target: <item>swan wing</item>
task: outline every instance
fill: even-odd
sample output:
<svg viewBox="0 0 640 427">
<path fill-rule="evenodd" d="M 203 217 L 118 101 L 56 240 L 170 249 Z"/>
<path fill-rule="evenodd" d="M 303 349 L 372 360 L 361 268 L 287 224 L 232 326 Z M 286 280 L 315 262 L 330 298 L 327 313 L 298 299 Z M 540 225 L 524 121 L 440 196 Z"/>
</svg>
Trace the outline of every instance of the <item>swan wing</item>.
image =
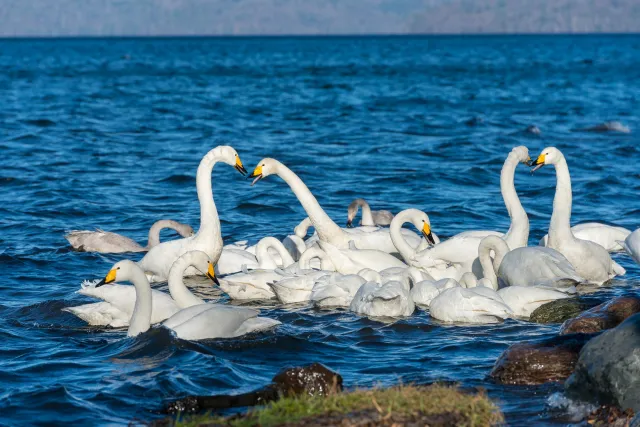
<svg viewBox="0 0 640 427">
<path fill-rule="evenodd" d="M 123 327 L 128 326 L 129 320 L 131 316 L 108 303 L 109 302 L 102 302 L 94 303 L 71 307 L 67 307 L 62 310 L 73 314 L 89 324 L 93 326 L 100 326 Z"/>
<path fill-rule="evenodd" d="M 214 304 L 208 304 L 210 307 L 184 322 L 174 328 L 172 328 L 179 338 L 189 340 L 197 340 L 219 338 L 228 338 L 238 336 L 238 332 L 245 321 L 258 317 L 259 311 L 251 308 Z"/>
</svg>

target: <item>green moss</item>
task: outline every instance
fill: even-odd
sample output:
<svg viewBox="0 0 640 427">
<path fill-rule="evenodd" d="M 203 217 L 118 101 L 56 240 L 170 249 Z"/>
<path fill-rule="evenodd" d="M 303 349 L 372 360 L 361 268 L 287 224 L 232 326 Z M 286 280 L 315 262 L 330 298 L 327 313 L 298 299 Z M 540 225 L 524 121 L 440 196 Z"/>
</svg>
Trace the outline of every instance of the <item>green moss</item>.
<svg viewBox="0 0 640 427">
<path fill-rule="evenodd" d="M 314 422 L 320 421 L 322 417 L 333 417 L 354 414 L 360 417 L 363 413 L 372 414 L 384 421 L 393 418 L 433 416 L 440 415 L 455 416 L 457 425 L 480 426 L 494 425 L 503 421 L 502 416 L 495 405 L 483 394 L 474 395 L 462 393 L 455 388 L 435 385 L 427 387 L 396 387 L 387 389 L 359 390 L 347 393 L 335 394 L 325 397 L 316 397 L 304 396 L 292 398 L 285 398 L 261 408 L 250 411 L 241 417 L 197 416 L 179 419 L 174 425 L 180 427 L 212 426 L 216 425 L 233 426 L 275 426 L 287 423 L 295 423 L 308 418 L 313 418 Z"/>
<path fill-rule="evenodd" d="M 570 299 L 562 299 L 553 301 L 542 305 L 535 310 L 531 315 L 529 320 L 532 322 L 544 324 L 557 323 L 562 323 L 567 320 L 577 316 L 592 306 L 576 298 L 572 298 Z"/>
</svg>

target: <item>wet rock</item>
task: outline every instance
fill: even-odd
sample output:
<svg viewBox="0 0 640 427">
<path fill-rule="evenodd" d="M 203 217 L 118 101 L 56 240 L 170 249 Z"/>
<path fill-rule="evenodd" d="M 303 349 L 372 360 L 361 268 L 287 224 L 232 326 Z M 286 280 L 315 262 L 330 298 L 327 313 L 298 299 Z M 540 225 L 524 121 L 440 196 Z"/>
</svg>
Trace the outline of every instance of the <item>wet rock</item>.
<svg viewBox="0 0 640 427">
<path fill-rule="evenodd" d="M 589 342 L 583 349 L 573 374 L 566 382 L 565 389 L 569 397 L 603 404 L 616 405 L 624 409 L 630 408 L 637 412 L 640 412 L 640 313 L 630 317 L 616 328 L 604 332 Z"/>
<path fill-rule="evenodd" d="M 600 407 L 589 415 L 587 419 L 587 423 L 592 426 L 623 427 L 629 427 L 634 419 L 634 411 L 630 409 L 622 410 L 621 408 L 616 406 L 605 405 Z"/>
<path fill-rule="evenodd" d="M 613 299 L 605 304 L 601 304 L 586 311 L 575 318 L 566 321 L 562 326 L 560 332 L 561 335 L 575 333 L 594 333 L 613 328 L 621 323 L 630 316 L 640 312 L 640 298 L 633 296 L 621 296 Z"/>
<path fill-rule="evenodd" d="M 498 359 L 489 376 L 499 383 L 518 385 L 534 385 L 549 382 L 561 382 L 565 380 L 571 375 L 578 360 L 580 351 L 583 347 L 594 335 L 575 334 L 555 337 L 536 342 L 520 343 L 510 346 Z"/>
<path fill-rule="evenodd" d="M 165 406 L 164 413 L 190 413 L 208 410 L 218 410 L 236 407 L 242 407 L 260 405 L 276 400 L 284 396 L 292 396 L 304 394 L 323 396 L 342 391 L 342 377 L 318 362 L 307 366 L 284 369 L 274 376 L 272 383 L 263 388 L 247 393 L 236 395 L 191 396 L 170 402 Z"/>
<path fill-rule="evenodd" d="M 557 323 L 562 323 L 567 320 L 575 317 L 593 306 L 576 298 L 572 298 L 570 299 L 563 299 L 557 300 L 544 304 L 536 309 L 531 315 L 529 320 L 532 322 L 544 324 Z"/>
</svg>

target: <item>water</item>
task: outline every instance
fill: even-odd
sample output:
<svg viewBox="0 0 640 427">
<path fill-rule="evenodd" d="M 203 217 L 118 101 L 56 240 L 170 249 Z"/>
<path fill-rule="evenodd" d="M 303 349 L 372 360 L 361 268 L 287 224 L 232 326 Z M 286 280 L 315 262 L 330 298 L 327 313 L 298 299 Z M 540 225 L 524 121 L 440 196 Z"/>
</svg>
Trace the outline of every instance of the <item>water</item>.
<svg viewBox="0 0 640 427">
<path fill-rule="evenodd" d="M 513 424 L 566 422 L 562 415 L 548 411 L 545 401 L 560 386 L 504 387 L 485 380 L 496 358 L 512 343 L 555 334 L 559 328 L 511 320 L 496 326 L 441 326 L 423 312 L 392 324 L 382 324 L 344 312 L 317 312 L 310 308 L 267 306 L 263 313 L 284 322 L 279 330 L 240 339 L 194 343 L 181 341 L 158 329 L 131 340 L 122 331 L 91 328 L 61 309 L 90 301 L 75 294 L 82 280 L 103 277 L 112 263 L 123 257 L 71 252 L 63 236 L 65 230 L 103 228 L 145 241 L 147 229 L 155 220 L 165 216 L 198 226 L 199 210 L 195 190 L 195 171 L 202 155 L 218 144 L 234 145 L 249 170 L 264 156 L 280 159 L 303 178 L 329 214 L 343 225 L 347 206 L 354 197 L 365 197 L 374 208 L 397 211 L 413 206 L 429 212 L 434 232 L 444 236 L 471 229 L 507 230 L 509 221 L 499 193 L 499 171 L 511 147 L 527 144 L 533 157 L 545 146 L 557 146 L 565 153 L 572 173 L 574 196 L 573 221 L 605 220 L 633 229 L 638 227 L 639 155 L 640 37 L 599 37 L 354 38 L 26 40 L 0 42 L 1 150 L 0 258 L 2 265 L 0 320 L 0 423 L 10 425 L 55 423 L 117 424 L 154 419 L 164 400 L 189 394 L 238 393 L 265 384 L 281 367 L 319 361 L 340 372 L 349 387 L 454 379 L 466 387 L 485 387 Z M 305 214 L 287 186 L 275 176 L 252 186 L 224 164 L 214 170 L 214 191 L 225 241 L 287 235 Z M 533 175 L 520 166 L 515 183 L 531 221 L 531 245 L 547 231 L 555 183 L 554 169 L 544 168 Z M 629 273 L 595 295 L 599 300 L 638 289 L 640 269 L 625 255 L 613 256 Z M 621 121 L 632 133 L 597 133 L 578 130 L 611 120 Z M 216 291 L 202 285 L 199 290 L 226 300 Z M 542 130 L 540 135 L 524 131 L 532 124 Z"/>
</svg>

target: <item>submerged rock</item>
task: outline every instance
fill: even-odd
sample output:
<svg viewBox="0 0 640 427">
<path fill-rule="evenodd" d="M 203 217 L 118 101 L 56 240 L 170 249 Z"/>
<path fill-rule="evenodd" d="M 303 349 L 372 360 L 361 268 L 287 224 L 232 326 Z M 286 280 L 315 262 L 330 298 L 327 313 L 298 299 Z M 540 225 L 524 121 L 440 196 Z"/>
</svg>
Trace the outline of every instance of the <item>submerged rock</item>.
<svg viewBox="0 0 640 427">
<path fill-rule="evenodd" d="M 613 299 L 605 304 L 601 304 L 586 311 L 575 318 L 566 321 L 561 327 L 560 334 L 583 333 L 594 333 L 613 328 L 621 323 L 630 316 L 640 312 L 640 298 L 633 296 L 622 296 Z"/>
<path fill-rule="evenodd" d="M 541 306 L 534 310 L 529 319 L 532 322 L 544 324 L 555 323 L 562 323 L 567 320 L 575 317 L 593 306 L 576 298 L 569 299 L 563 299 L 552 301 Z"/>
<path fill-rule="evenodd" d="M 342 391 L 342 377 L 318 362 L 307 366 L 284 369 L 274 376 L 272 383 L 263 388 L 247 393 L 236 395 L 191 396 L 170 402 L 165 406 L 164 413 L 200 412 L 207 410 L 218 410 L 236 407 L 242 407 L 260 405 L 284 397 L 306 394 L 314 396 L 323 396 Z"/>
<path fill-rule="evenodd" d="M 520 343 L 510 346 L 500 357 L 495 364 L 489 376 L 499 383 L 518 385 L 535 385 L 550 382 L 561 382 L 565 380 L 571 375 L 578 360 L 580 351 L 583 347 L 593 336 L 584 334 L 569 335 L 554 337 L 537 342 Z"/>
<path fill-rule="evenodd" d="M 616 405 L 624 409 L 630 408 L 637 412 L 640 411 L 640 314 L 635 314 L 614 329 L 607 331 L 596 337 L 584 346 L 574 372 L 565 385 L 565 390 L 570 397 L 603 404 Z"/>
</svg>

